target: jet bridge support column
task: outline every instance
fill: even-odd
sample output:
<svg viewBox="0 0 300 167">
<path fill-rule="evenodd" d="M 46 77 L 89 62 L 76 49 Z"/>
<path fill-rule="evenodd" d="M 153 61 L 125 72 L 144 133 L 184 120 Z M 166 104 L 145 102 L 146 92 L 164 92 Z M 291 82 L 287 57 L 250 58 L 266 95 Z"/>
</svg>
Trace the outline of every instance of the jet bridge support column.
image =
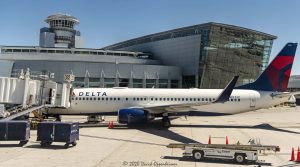
<svg viewBox="0 0 300 167">
<path fill-rule="evenodd" d="M 29 85 L 30 75 L 29 69 L 27 69 L 25 76 L 24 92 L 23 97 L 23 101 L 22 106 L 23 108 L 27 108 L 27 98 Z"/>
</svg>

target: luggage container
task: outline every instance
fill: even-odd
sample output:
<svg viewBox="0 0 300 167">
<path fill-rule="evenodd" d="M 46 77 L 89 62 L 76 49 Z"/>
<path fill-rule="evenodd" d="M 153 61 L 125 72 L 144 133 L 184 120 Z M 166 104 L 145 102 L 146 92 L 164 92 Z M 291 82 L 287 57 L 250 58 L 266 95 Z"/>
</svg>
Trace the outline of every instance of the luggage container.
<svg viewBox="0 0 300 167">
<path fill-rule="evenodd" d="M 30 137 L 30 125 L 28 121 L 0 121 L 0 141 L 20 141 L 19 144 L 20 146 L 24 146 L 28 141 Z"/>
<path fill-rule="evenodd" d="M 63 142 L 67 143 L 64 145 L 67 149 L 71 143 L 74 146 L 76 146 L 76 140 L 79 140 L 79 124 L 78 122 L 74 123 L 66 122 L 42 122 L 38 124 L 37 133 L 37 141 L 41 141 L 41 146 L 46 147 L 44 146 L 49 146 L 54 142 Z"/>
</svg>

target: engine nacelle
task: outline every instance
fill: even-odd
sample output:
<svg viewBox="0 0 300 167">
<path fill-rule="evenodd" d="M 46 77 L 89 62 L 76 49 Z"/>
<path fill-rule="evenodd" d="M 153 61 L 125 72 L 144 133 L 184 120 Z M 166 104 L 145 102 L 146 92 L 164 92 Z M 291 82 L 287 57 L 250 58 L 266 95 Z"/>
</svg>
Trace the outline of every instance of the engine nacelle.
<svg viewBox="0 0 300 167">
<path fill-rule="evenodd" d="M 147 123 L 148 119 L 149 120 L 148 116 L 149 116 L 147 111 L 140 109 L 131 108 L 129 109 L 120 109 L 118 112 L 118 121 L 119 123 L 128 124 L 134 124 Z"/>
</svg>

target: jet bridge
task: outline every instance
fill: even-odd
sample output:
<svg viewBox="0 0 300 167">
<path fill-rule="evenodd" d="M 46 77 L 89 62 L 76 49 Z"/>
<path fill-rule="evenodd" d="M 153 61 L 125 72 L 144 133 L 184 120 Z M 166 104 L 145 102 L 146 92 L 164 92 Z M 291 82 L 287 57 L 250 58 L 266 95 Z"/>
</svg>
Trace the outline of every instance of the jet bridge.
<svg viewBox="0 0 300 167">
<path fill-rule="evenodd" d="M 32 80 L 29 69 L 24 73 L 22 69 L 18 77 L 0 77 L 0 121 L 5 120 L 11 120 L 16 118 L 22 116 L 26 115 L 33 111 L 42 110 L 42 109 L 55 107 L 66 108 L 70 107 L 70 102 L 71 82 L 65 83 L 60 84 L 60 83 L 53 82 L 49 76 L 45 75 L 33 76 L 37 78 Z"/>
</svg>

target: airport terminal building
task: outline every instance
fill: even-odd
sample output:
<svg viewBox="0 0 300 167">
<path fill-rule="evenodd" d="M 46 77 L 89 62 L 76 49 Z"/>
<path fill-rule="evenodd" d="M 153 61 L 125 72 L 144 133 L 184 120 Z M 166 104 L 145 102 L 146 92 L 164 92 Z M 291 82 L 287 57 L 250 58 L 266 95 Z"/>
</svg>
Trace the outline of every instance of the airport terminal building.
<svg viewBox="0 0 300 167">
<path fill-rule="evenodd" d="M 176 66 L 162 64 L 159 60 L 152 59 L 152 55 L 148 53 L 125 51 L 118 51 L 99 49 L 82 48 L 83 44 L 83 40 L 80 32 L 74 29 L 75 25 L 79 24 L 79 20 L 72 16 L 65 14 L 56 14 L 48 17 L 45 21 L 49 26 L 40 29 L 40 46 L 0 46 L 0 76 L 10 76 L 20 72 L 20 69 L 25 69 L 29 68 L 35 75 L 55 73 L 53 80 L 60 82 L 64 82 L 64 74 L 69 74 L 71 73 L 75 75 L 75 82 L 72 84 L 76 87 L 122 87 L 145 88 L 181 88 L 182 75 L 181 68 Z"/>
<path fill-rule="evenodd" d="M 55 73 L 54 80 L 58 82 L 63 82 L 63 75 L 73 73 L 75 76 L 74 86 L 78 87 L 111 87 L 156 88 L 224 88 L 229 81 L 235 75 L 240 75 L 239 84 L 246 83 L 253 81 L 267 65 L 275 36 L 261 32 L 241 27 L 231 25 L 216 23 L 208 23 L 185 27 L 149 35 L 114 44 L 100 49 L 83 48 L 83 39 L 80 32 L 74 29 L 75 25 L 79 24 L 79 20 L 72 16 L 65 14 L 56 14 L 48 17 L 45 21 L 49 26 L 40 29 L 40 46 L 0 46 L 0 76 L 10 76 L 22 69 L 30 68 L 33 71 L 38 71 L 44 74 L 51 73 Z"/>
<path fill-rule="evenodd" d="M 167 31 L 149 35 L 129 40 L 105 47 L 102 49 L 120 50 L 146 52 L 152 53 L 154 59 L 160 60 L 163 64 L 181 67 L 183 75 L 182 80 L 182 87 L 188 87 L 211 88 L 224 88 L 234 75 L 240 75 L 239 84 L 246 83 L 253 81 L 268 64 L 273 42 L 276 36 L 245 28 L 236 26 L 211 22 Z"/>
</svg>

